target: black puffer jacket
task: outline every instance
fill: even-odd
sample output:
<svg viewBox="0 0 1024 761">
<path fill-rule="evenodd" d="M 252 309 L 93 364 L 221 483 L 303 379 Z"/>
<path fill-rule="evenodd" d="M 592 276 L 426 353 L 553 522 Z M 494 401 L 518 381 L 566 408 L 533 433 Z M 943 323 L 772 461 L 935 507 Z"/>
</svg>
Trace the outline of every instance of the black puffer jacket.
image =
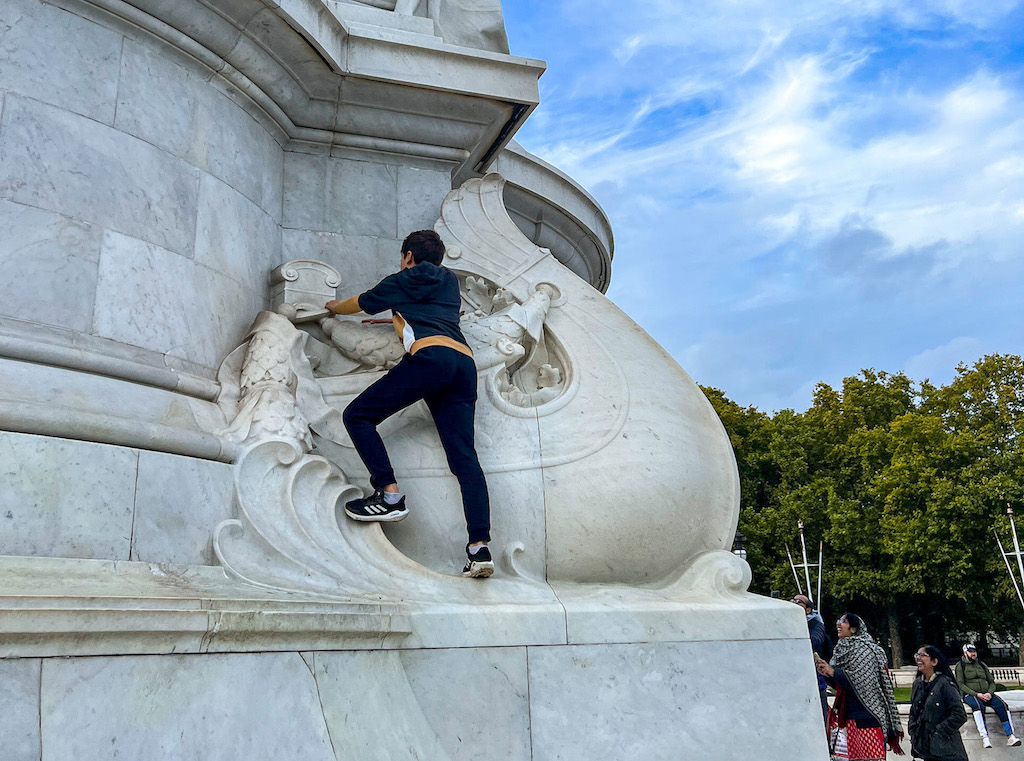
<svg viewBox="0 0 1024 761">
<path fill-rule="evenodd" d="M 966 721 L 960 692 L 953 680 L 938 672 L 931 682 L 926 683 L 919 674 L 913 684 L 909 725 L 912 753 L 915 757 L 943 761 L 966 761 L 967 754 L 958 730 Z"/>
</svg>

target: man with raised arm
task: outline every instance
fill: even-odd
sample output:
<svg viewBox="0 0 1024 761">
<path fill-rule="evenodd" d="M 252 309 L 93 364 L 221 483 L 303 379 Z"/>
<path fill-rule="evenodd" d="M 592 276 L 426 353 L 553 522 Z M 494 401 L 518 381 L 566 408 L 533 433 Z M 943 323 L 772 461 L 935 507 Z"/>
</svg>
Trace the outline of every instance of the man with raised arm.
<svg viewBox="0 0 1024 761">
<path fill-rule="evenodd" d="M 460 289 L 456 276 L 441 265 L 446 248 L 437 233 L 426 230 L 411 233 L 402 244 L 399 272 L 389 276 L 368 291 L 343 301 L 328 301 L 325 307 L 335 314 L 377 313 L 391 309 L 394 326 L 407 351 L 400 362 L 349 404 L 343 414 L 344 423 L 359 456 L 369 472 L 373 493 L 368 497 L 346 503 L 345 514 L 355 521 L 386 522 L 400 521 L 409 513 L 377 426 L 393 414 L 423 399 L 432 415 L 451 470 L 459 482 L 468 532 L 467 559 L 462 575 L 475 578 L 488 578 L 495 569 L 489 550 L 489 504 L 486 483 L 474 446 L 474 419 L 477 394 L 477 374 L 473 355 L 459 327 Z"/>
<path fill-rule="evenodd" d="M 804 611 L 807 622 L 812 650 L 817 656 L 827 662 L 832 656 L 833 647 L 832 640 L 828 635 L 821 616 L 814 608 L 809 597 L 803 594 L 797 594 L 790 601 L 800 606 Z M 818 687 L 823 719 L 826 723 L 829 706 L 827 700 L 827 682 L 821 674 L 817 674 Z"/>
</svg>

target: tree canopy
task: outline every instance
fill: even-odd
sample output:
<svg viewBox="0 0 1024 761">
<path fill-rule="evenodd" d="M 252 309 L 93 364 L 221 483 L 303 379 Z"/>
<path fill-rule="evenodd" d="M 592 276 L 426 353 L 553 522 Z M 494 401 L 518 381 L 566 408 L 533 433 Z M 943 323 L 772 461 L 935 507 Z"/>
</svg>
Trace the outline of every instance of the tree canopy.
<svg viewBox="0 0 1024 761">
<path fill-rule="evenodd" d="M 1019 356 L 995 354 L 957 368 L 956 378 L 943 387 L 869 369 L 845 379 L 840 389 L 818 383 L 809 409 L 800 414 L 788 409 L 770 414 L 732 402 L 720 389 L 703 389 L 724 423 L 735 450 L 741 485 L 741 527 L 754 575 L 753 592 L 797 592 L 785 547 L 799 552 L 798 520 L 804 522 L 809 554 L 823 541 L 825 560 L 821 606 L 830 617 L 851 609 L 863 616 L 889 644 L 896 664 L 903 662 L 903 640 L 912 648 L 926 641 L 941 645 L 969 632 L 990 632 L 1015 640 L 1024 625 L 1024 616 L 992 534 L 997 529 L 1005 543 L 1009 535 L 1007 503 L 1024 515 L 1024 456 L 1020 444 L 1024 425 L 1024 361 Z"/>
</svg>

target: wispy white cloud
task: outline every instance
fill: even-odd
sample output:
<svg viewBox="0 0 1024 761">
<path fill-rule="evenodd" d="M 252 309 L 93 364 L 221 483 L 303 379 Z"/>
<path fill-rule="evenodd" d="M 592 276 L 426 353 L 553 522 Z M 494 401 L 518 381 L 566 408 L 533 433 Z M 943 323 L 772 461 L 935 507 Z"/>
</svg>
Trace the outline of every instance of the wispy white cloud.
<svg viewBox="0 0 1024 761">
<path fill-rule="evenodd" d="M 773 32 L 769 27 L 765 32 L 761 44 L 744 66 L 739 73 L 741 75 L 745 74 L 755 68 L 764 61 L 770 57 L 787 38 L 790 35 L 788 30 Z"/>
<path fill-rule="evenodd" d="M 541 110 L 519 137 L 525 146 L 569 172 L 597 195 L 611 215 L 618 243 L 611 295 L 674 354 L 697 380 L 719 386 L 738 399 L 770 408 L 808 398 L 815 380 L 836 381 L 864 366 L 923 369 L 976 345 L 1024 352 L 1024 340 L 1006 327 L 1024 277 L 1019 255 L 1024 227 L 1024 93 L 1017 68 L 1024 15 L 1016 2 L 864 0 L 833 3 L 757 0 L 647 0 L 626 4 L 605 0 L 555 2 L 563 28 L 551 33 L 584 41 L 549 64 Z M 979 345 L 952 339 L 976 335 Z"/>
<path fill-rule="evenodd" d="M 823 69 L 820 60 L 810 57 L 781 65 L 771 84 L 750 104 L 709 119 L 696 128 L 664 142 L 638 148 L 619 148 L 623 138 L 638 131 L 651 107 L 646 103 L 613 135 L 590 142 L 566 139 L 539 150 L 586 184 L 639 182 L 664 189 L 697 163 L 713 169 L 714 183 L 731 194 L 757 192 L 772 197 L 774 206 L 761 220 L 749 220 L 770 229 L 791 230 L 798 219 L 818 229 L 831 229 L 853 210 L 869 216 L 893 239 L 896 249 L 943 240 L 965 239 L 996 226 L 1019 226 L 1023 195 L 1013 186 L 1024 170 L 1024 124 L 1016 115 L 1022 112 L 1020 95 L 1008 91 L 989 73 L 979 72 L 930 106 L 914 102 L 911 107 L 922 114 L 925 124 L 920 130 L 881 135 L 861 145 L 851 144 L 846 125 L 849 115 L 861 108 L 875 108 L 876 93 L 865 95 L 863 104 L 848 99 L 833 109 L 843 77 Z M 886 108 L 899 109 L 902 101 L 917 101 L 913 93 L 889 96 Z"/>
<path fill-rule="evenodd" d="M 903 369 L 911 377 L 917 380 L 929 379 L 933 384 L 942 384 L 950 382 L 955 374 L 955 368 L 959 363 L 980 357 L 993 349 L 977 338 L 966 336 L 959 336 L 940 346 L 926 349 L 908 358 Z"/>
</svg>

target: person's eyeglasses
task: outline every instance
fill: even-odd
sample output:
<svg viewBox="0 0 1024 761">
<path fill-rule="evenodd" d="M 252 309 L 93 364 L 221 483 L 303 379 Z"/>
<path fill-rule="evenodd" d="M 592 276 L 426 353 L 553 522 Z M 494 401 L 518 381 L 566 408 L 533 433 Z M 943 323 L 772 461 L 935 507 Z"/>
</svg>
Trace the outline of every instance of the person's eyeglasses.
<svg viewBox="0 0 1024 761">
<path fill-rule="evenodd" d="M 926 653 L 921 653 L 919 652 L 914 655 L 915 660 L 921 660 L 925 658 L 926 657 L 928 657 Z"/>
<path fill-rule="evenodd" d="M 808 608 L 808 604 L 801 600 L 795 599 L 793 599 L 789 602 L 797 604 L 803 607 Z"/>
</svg>

